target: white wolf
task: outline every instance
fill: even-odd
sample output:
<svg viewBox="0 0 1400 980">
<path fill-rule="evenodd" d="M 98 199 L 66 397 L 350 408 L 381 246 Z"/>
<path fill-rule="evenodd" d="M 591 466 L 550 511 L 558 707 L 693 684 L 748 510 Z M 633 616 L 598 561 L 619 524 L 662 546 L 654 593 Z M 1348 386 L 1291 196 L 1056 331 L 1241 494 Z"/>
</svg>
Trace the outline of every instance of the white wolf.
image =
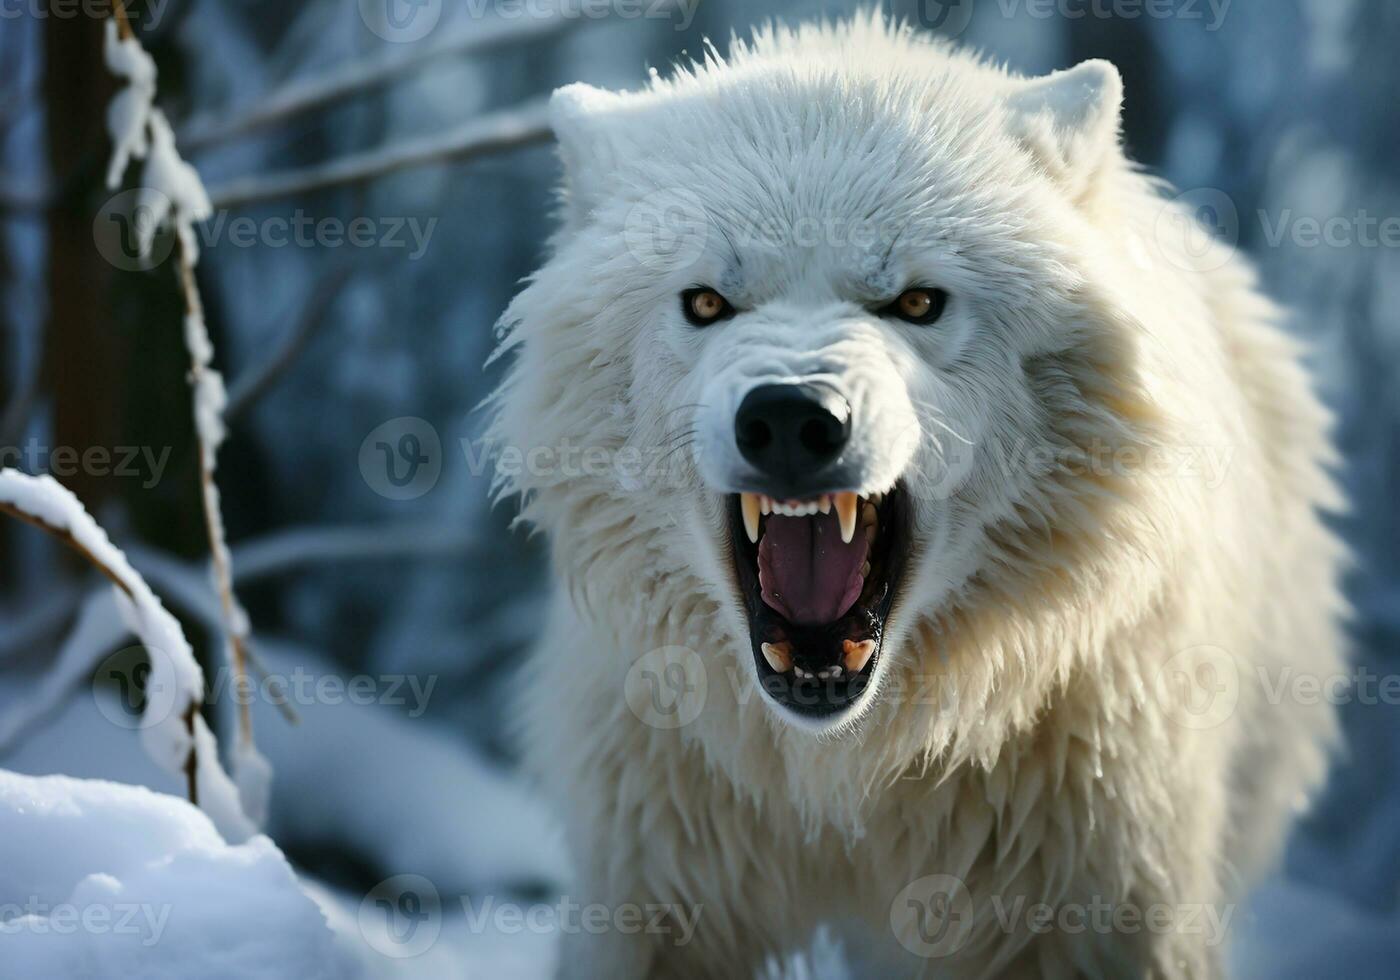
<svg viewBox="0 0 1400 980">
<path fill-rule="evenodd" d="M 1028 80 L 872 15 L 836 25 L 768 29 L 632 93 L 569 85 L 551 103 L 565 170 L 562 222 L 549 256 L 501 321 L 510 372 L 495 401 L 495 439 L 516 450 L 501 489 L 523 495 L 523 519 L 548 532 L 561 586 L 528 678 L 528 752 L 565 818 L 580 866 L 577 898 L 610 911 L 565 939 L 562 973 L 597 978 L 749 976 L 827 923 L 896 975 L 955 977 L 1221 977 L 1230 915 L 1245 883 L 1276 856 L 1292 816 L 1322 779 L 1335 721 L 1329 707 L 1274 695 L 1290 676 L 1331 676 L 1343 669 L 1338 571 L 1345 556 L 1317 512 L 1340 504 L 1329 478 L 1328 421 L 1250 268 L 1126 160 L 1119 144 L 1121 77 L 1104 61 Z"/>
</svg>

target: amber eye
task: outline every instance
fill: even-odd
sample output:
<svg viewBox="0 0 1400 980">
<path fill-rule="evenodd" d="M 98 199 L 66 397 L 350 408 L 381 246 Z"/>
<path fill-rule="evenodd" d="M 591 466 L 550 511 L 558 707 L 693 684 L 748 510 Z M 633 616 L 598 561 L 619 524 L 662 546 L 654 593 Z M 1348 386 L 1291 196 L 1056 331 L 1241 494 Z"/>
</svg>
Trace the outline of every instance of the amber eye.
<svg viewBox="0 0 1400 980">
<path fill-rule="evenodd" d="M 735 312 L 732 306 L 721 294 L 707 287 L 698 287 L 685 291 L 682 295 L 683 312 L 690 323 L 696 326 L 705 326 L 733 316 Z"/>
<path fill-rule="evenodd" d="M 917 325 L 931 325 L 941 318 L 946 307 L 949 297 L 944 290 L 926 287 L 908 289 L 891 304 L 879 312 L 883 315 L 895 317 Z"/>
</svg>

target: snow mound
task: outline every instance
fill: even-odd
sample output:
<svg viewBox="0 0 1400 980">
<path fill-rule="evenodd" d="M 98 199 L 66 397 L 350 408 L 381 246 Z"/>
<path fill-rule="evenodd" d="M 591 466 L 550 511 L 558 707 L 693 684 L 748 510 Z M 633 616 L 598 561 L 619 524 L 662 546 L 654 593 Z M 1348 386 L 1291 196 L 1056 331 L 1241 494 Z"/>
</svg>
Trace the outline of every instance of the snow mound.
<svg viewBox="0 0 1400 980">
<path fill-rule="evenodd" d="M 183 800 L 137 787 L 57 776 L 36 778 L 0 771 L 0 940 L 6 976 L 165 980 L 256 978 L 263 980 L 338 980 L 358 974 L 339 949 L 319 908 L 302 890 L 284 857 L 270 840 L 260 835 L 234 847 L 225 842 L 206 815 Z"/>
</svg>

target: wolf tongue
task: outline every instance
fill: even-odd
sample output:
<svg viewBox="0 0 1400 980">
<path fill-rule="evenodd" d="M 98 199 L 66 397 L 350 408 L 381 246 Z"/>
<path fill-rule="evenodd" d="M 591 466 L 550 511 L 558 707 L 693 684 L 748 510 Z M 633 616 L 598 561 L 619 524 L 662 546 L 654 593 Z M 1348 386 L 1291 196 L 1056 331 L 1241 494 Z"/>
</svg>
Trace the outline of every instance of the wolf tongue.
<svg viewBox="0 0 1400 980">
<path fill-rule="evenodd" d="M 864 583 L 860 571 L 869 547 L 866 535 L 857 533 L 849 544 L 842 541 L 838 516 L 834 513 L 803 517 L 770 516 L 759 545 L 758 562 L 762 598 L 766 604 L 796 625 L 817 625 L 835 622 L 847 612 L 858 598 Z"/>
</svg>

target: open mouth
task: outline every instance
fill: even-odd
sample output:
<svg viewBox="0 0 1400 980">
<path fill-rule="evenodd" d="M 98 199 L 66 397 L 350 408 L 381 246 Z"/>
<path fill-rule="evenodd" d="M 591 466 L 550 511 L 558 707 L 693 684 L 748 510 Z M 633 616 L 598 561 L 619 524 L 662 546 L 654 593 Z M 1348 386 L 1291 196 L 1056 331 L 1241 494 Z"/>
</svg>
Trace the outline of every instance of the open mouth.
<svg viewBox="0 0 1400 980">
<path fill-rule="evenodd" d="M 886 624 L 909 551 L 908 510 L 904 492 L 898 487 L 884 494 L 831 493 L 806 500 L 776 500 L 761 494 L 745 493 L 730 495 L 729 520 L 737 578 L 748 616 L 752 646 L 760 684 L 775 701 L 799 715 L 826 720 L 853 707 L 867 690 L 880 657 Z"/>
</svg>

